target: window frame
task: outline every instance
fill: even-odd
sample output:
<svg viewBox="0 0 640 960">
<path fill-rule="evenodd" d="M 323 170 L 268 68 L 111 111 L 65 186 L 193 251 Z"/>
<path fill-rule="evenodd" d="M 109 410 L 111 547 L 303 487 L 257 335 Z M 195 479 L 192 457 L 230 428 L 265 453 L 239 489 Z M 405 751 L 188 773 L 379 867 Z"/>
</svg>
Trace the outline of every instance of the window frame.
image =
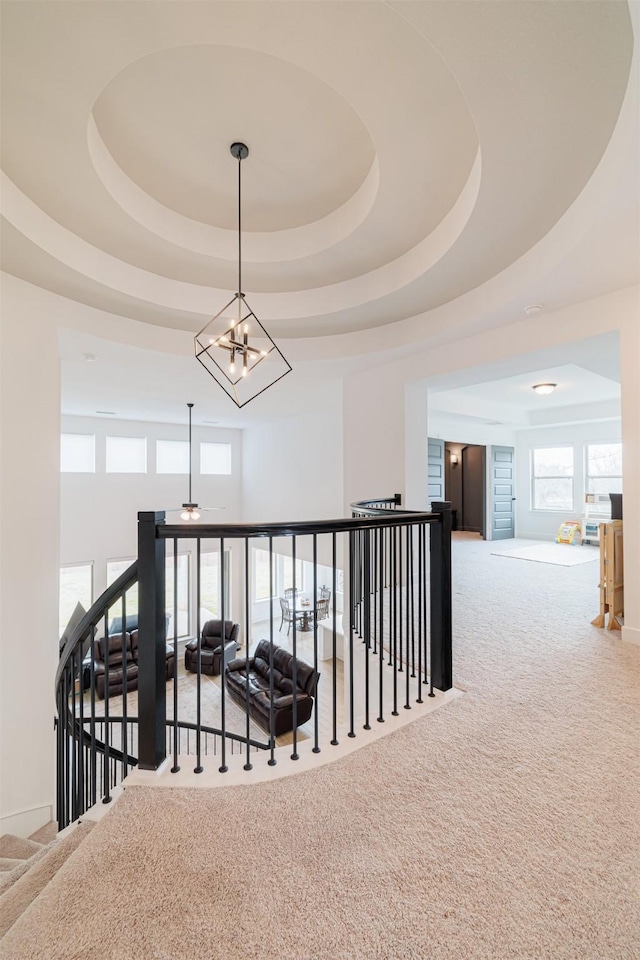
<svg viewBox="0 0 640 960">
<path fill-rule="evenodd" d="M 620 487 L 622 488 L 624 470 L 623 459 L 623 447 L 622 440 L 604 440 L 606 441 L 586 442 L 584 445 L 584 481 L 585 495 L 595 492 L 590 489 L 590 480 L 595 479 L 605 479 L 620 480 Z M 622 462 L 620 474 L 604 474 L 594 475 L 589 473 L 589 448 L 597 446 L 618 446 L 620 449 L 620 457 Z M 591 517 L 611 518 L 611 502 L 608 504 L 597 503 L 589 504 L 589 513 Z"/>
<path fill-rule="evenodd" d="M 95 596 L 95 569 L 94 560 L 89 561 L 82 561 L 60 564 L 59 573 L 58 605 L 59 609 L 59 624 L 60 626 L 61 603 L 62 571 L 74 568 L 83 567 L 88 567 L 90 571 L 90 598 L 89 603 L 86 608 L 87 612 L 93 604 Z M 61 626 L 60 633 L 61 637 L 64 632 L 70 619 L 68 617 L 66 623 Z M 83 602 L 80 599 L 78 602 Z"/>
<path fill-rule="evenodd" d="M 232 558 L 232 549 L 229 547 L 224 547 L 224 554 L 225 586 L 225 620 L 233 619 L 232 610 L 232 602 L 233 598 L 232 585 L 232 571 L 233 567 Z M 206 555 L 214 555 L 219 557 L 220 553 L 219 549 L 201 550 L 201 584 L 200 603 L 201 609 L 205 604 L 202 594 L 202 557 Z M 221 614 L 221 608 L 213 615 L 220 619 Z M 218 563 L 218 585 L 219 583 L 220 570 Z M 199 625 L 202 629 L 203 622 Z"/>
<path fill-rule="evenodd" d="M 530 448 L 530 508 L 532 512 L 559 514 L 557 513 L 575 512 L 575 471 L 576 461 L 574 444 L 569 442 L 550 443 Z M 565 449 L 571 451 L 572 460 L 571 475 L 558 474 L 541 477 L 535 475 L 535 453 L 539 450 L 549 450 L 552 449 Z M 550 506 L 536 506 L 536 480 L 571 480 L 571 506 L 554 507 Z"/>
<path fill-rule="evenodd" d="M 115 475 L 148 475 L 148 437 L 131 436 L 112 434 L 107 434 L 105 438 L 105 473 Z M 109 440 L 121 440 L 142 441 L 144 444 L 144 470 L 116 469 L 109 469 Z"/>
</svg>

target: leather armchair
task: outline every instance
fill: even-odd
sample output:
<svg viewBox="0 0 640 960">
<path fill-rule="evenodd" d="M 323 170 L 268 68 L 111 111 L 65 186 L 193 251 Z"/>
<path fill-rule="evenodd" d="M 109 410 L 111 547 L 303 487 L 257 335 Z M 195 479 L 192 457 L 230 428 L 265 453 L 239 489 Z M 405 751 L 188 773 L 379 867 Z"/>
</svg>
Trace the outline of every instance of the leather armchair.
<svg viewBox="0 0 640 960">
<path fill-rule="evenodd" d="M 127 691 L 137 689 L 138 671 L 138 666 L 134 658 L 130 633 L 125 633 L 124 638 L 124 659 L 123 655 L 123 634 L 110 634 L 107 638 L 103 637 L 97 640 L 95 646 L 94 663 L 96 692 L 99 699 L 104 699 L 107 683 L 107 662 L 108 664 L 108 697 L 121 694 L 125 685 Z"/>
<path fill-rule="evenodd" d="M 234 659 L 238 648 L 239 625 L 228 620 L 224 621 L 224 631 L 222 621 L 218 620 L 209 620 L 203 625 L 201 639 L 201 672 L 211 676 L 219 676 L 222 669 L 226 669 L 227 664 Z M 185 669 L 191 672 L 197 672 L 198 663 L 197 640 L 192 640 L 185 645 Z"/>
</svg>

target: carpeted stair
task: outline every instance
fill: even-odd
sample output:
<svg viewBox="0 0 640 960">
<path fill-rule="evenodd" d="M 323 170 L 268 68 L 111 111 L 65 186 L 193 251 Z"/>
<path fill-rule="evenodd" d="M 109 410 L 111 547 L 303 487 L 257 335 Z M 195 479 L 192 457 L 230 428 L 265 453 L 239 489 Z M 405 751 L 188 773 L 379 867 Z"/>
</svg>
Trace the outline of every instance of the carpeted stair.
<svg viewBox="0 0 640 960">
<path fill-rule="evenodd" d="M 41 893 L 95 824 L 89 821 L 78 825 L 59 839 L 55 834 L 55 824 L 46 826 L 27 839 L 7 834 L 0 838 L 0 940 Z"/>
</svg>

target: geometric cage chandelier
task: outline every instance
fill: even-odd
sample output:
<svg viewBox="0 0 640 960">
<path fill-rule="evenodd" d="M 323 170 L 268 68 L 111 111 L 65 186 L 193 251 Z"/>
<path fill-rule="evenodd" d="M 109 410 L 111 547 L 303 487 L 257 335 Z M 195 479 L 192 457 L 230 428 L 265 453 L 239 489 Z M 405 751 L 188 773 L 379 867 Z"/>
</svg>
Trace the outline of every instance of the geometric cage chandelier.
<svg viewBox="0 0 640 960">
<path fill-rule="evenodd" d="M 231 300 L 211 319 L 195 337 L 195 357 L 240 408 L 256 397 L 285 376 L 292 368 L 248 304 L 242 289 L 241 179 L 241 163 L 249 154 L 248 148 L 244 143 L 234 142 L 230 148 L 231 155 L 238 161 L 238 290 Z"/>
</svg>

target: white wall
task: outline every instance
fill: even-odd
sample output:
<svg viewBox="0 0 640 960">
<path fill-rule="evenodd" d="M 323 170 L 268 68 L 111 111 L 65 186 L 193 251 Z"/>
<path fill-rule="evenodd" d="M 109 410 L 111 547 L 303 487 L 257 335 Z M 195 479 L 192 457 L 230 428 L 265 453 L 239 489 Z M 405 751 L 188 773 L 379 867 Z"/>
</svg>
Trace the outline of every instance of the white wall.
<svg viewBox="0 0 640 960">
<path fill-rule="evenodd" d="M 0 504 L 0 834 L 10 832 L 25 836 L 53 818 L 55 762 L 53 721 L 55 713 L 54 678 L 58 657 L 57 642 L 58 579 L 60 379 L 56 328 L 47 315 L 33 312 L 12 301 L 3 288 L 0 396 L 0 453 L 2 465 Z"/>
<path fill-rule="evenodd" d="M 621 442 L 621 420 L 587 423 L 518 431 L 516 437 L 516 537 L 550 540 L 554 539 L 561 523 L 566 520 L 581 520 L 585 513 L 584 498 L 586 485 L 585 474 L 585 446 L 590 443 Z M 572 446 L 574 453 L 574 507 L 572 511 L 532 510 L 531 475 L 531 452 L 534 448 L 548 446 L 562 445 Z"/>
<path fill-rule="evenodd" d="M 444 414 L 430 408 L 428 416 L 428 436 L 434 438 L 461 444 L 476 444 L 484 446 L 496 445 L 507 446 L 515 446 L 516 431 L 503 425 L 489 425 L 469 423 L 459 419 L 448 417 Z"/>
<path fill-rule="evenodd" d="M 243 477 L 242 488 L 243 518 L 244 522 L 326 519 L 345 516 L 342 492 L 342 408 L 341 387 L 336 387 L 334 394 L 321 412 L 302 413 L 292 418 L 247 428 L 243 432 Z"/>
</svg>

